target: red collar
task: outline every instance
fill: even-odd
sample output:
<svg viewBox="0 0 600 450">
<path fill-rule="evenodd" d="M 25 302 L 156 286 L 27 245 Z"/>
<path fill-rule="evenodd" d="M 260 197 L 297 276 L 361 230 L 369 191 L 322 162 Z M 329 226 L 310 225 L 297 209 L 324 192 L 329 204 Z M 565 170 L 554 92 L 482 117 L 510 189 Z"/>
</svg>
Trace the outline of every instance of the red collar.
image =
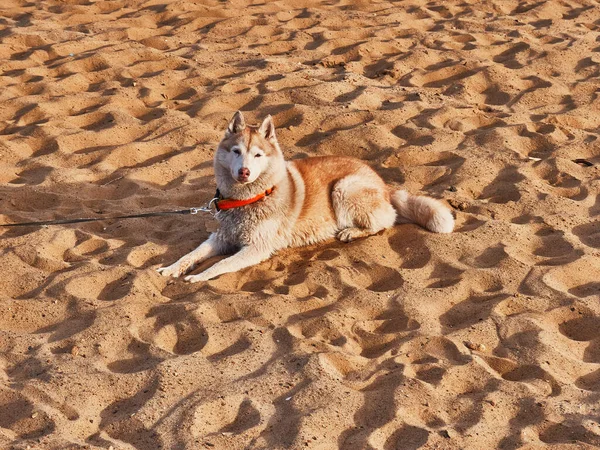
<svg viewBox="0 0 600 450">
<path fill-rule="evenodd" d="M 217 211 L 231 209 L 248 205 L 256 202 L 271 194 L 275 190 L 275 185 L 265 191 L 251 198 L 247 199 L 240 200 L 234 199 L 222 199 L 220 193 L 217 189 L 216 197 L 219 199 L 215 203 Z"/>
</svg>

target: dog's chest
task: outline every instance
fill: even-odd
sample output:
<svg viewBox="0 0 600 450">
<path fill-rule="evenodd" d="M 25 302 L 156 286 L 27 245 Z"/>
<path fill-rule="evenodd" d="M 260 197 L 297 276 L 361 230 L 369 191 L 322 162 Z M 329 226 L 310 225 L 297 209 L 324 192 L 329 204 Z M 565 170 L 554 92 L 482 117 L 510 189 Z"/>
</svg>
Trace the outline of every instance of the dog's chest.
<svg viewBox="0 0 600 450">
<path fill-rule="evenodd" d="M 226 242 L 232 245 L 239 246 L 245 246 L 250 244 L 264 246 L 277 237 L 280 223 L 277 219 L 267 214 L 259 208 L 239 208 L 241 209 L 222 211 L 218 213 L 217 218 L 220 224 L 219 232 Z"/>
</svg>

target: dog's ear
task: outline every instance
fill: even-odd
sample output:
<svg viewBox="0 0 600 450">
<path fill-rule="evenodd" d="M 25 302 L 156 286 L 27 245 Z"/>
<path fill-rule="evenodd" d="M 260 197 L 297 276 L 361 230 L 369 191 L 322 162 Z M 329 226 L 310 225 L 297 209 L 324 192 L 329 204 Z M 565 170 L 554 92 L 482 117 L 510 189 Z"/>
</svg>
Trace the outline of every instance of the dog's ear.
<svg viewBox="0 0 600 450">
<path fill-rule="evenodd" d="M 226 135 L 236 134 L 244 130 L 246 126 L 244 118 L 241 112 L 237 111 L 234 115 L 230 122 L 226 131 Z"/>
<path fill-rule="evenodd" d="M 265 138 L 269 140 L 274 140 L 275 138 L 275 127 L 271 115 L 268 115 L 263 121 L 259 129 L 259 133 Z"/>
</svg>

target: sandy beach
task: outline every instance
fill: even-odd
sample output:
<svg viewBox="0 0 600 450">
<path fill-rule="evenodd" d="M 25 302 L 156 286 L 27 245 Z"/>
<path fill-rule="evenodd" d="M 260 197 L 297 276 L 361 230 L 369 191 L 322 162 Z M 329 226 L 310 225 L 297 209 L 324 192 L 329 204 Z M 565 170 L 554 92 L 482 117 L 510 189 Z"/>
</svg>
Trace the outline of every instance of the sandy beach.
<svg viewBox="0 0 600 450">
<path fill-rule="evenodd" d="M 287 159 L 319 155 L 352 155 L 367 161 L 389 184 L 445 200 L 457 215 L 454 234 L 433 234 L 415 225 L 401 225 L 347 245 L 336 241 L 281 252 L 258 266 L 195 285 L 159 276 L 155 269 L 194 249 L 217 225 L 208 213 L 39 227 L 0 228 L 0 449 L 188 450 L 197 449 L 591 449 L 600 447 L 600 10 L 598 1 L 322 1 L 66 0 L 3 0 L 0 5 L 0 223 L 121 215 L 201 206 L 214 195 L 212 155 L 236 109 L 254 125 L 271 113 Z"/>
</svg>

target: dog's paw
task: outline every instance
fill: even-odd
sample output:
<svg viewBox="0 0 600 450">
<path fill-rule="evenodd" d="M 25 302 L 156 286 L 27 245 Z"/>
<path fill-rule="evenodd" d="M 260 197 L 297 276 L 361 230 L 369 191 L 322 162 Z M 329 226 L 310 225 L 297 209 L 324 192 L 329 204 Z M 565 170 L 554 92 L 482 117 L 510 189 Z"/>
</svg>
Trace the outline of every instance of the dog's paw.
<svg viewBox="0 0 600 450">
<path fill-rule="evenodd" d="M 346 228 L 339 231 L 336 236 L 338 240 L 348 243 L 358 238 L 365 236 L 365 232 L 357 228 L 350 227 L 352 228 Z"/>
<path fill-rule="evenodd" d="M 199 274 L 186 276 L 184 279 L 186 282 L 193 283 L 205 281 L 207 281 L 211 278 L 205 276 L 204 277 L 202 273 Z"/>
<path fill-rule="evenodd" d="M 178 278 L 182 273 L 180 266 L 176 265 L 172 265 L 165 267 L 159 268 L 158 267 L 157 272 L 163 276 L 167 277 L 171 277 Z"/>
</svg>

